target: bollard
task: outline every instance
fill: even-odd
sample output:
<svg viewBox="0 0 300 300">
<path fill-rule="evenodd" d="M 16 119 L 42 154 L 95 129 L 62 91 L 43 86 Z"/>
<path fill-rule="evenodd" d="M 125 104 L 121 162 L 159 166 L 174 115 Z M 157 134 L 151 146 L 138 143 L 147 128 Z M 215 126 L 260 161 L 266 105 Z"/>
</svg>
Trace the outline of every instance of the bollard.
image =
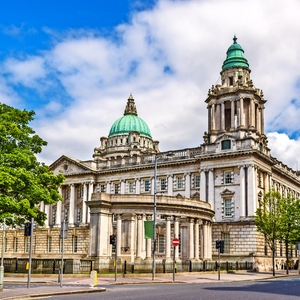
<svg viewBox="0 0 300 300">
<path fill-rule="evenodd" d="M 127 274 L 127 269 L 126 271 L 127 266 L 127 262 L 125 259 L 124 264 L 124 270 L 123 274 Z"/>
<path fill-rule="evenodd" d="M 97 271 L 91 271 L 90 280 L 91 278 L 90 285 L 92 287 L 94 287 L 98 284 Z"/>
<path fill-rule="evenodd" d="M 192 261 L 190 261 L 189 264 L 189 272 L 192 272 Z"/>
</svg>

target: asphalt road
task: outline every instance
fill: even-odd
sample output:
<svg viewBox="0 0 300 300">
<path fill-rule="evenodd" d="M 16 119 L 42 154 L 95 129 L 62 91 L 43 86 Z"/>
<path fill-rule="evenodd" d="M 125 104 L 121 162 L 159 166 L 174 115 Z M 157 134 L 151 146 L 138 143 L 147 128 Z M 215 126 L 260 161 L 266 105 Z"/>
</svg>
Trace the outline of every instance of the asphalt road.
<svg viewBox="0 0 300 300">
<path fill-rule="evenodd" d="M 106 292 L 93 294 L 71 295 L 47 297 L 43 299 L 59 300 L 70 299 L 75 300 L 79 299 L 90 300 L 98 299 L 109 300 L 151 300 L 155 299 L 164 300 L 180 300 L 184 299 L 195 300 L 262 300 L 300 300 L 300 277 L 294 277 L 292 278 L 287 278 L 246 282 L 221 282 L 194 284 L 145 284 L 123 285 L 110 285 L 104 286 L 107 290 Z"/>
</svg>

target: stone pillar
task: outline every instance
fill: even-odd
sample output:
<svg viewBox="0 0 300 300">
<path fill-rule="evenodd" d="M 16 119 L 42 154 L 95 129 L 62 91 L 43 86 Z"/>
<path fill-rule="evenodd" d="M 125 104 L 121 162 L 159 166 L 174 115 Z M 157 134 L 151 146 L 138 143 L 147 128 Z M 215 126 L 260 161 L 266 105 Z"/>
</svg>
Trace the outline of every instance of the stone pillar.
<svg viewBox="0 0 300 300">
<path fill-rule="evenodd" d="M 225 104 L 223 101 L 221 104 L 221 114 L 220 118 L 221 122 L 221 130 L 224 131 L 225 131 Z"/>
<path fill-rule="evenodd" d="M 84 183 L 83 186 L 83 195 L 82 212 L 82 224 L 86 224 L 87 216 L 87 207 L 86 202 L 88 197 L 87 192 L 87 183 Z"/>
<path fill-rule="evenodd" d="M 243 98 L 240 98 L 240 126 L 243 127 L 245 126 L 244 117 L 244 109 L 243 102 Z"/>
<path fill-rule="evenodd" d="M 188 218 L 189 224 L 189 258 L 190 260 L 194 259 L 194 219 L 192 218 Z"/>
<path fill-rule="evenodd" d="M 255 166 L 253 165 L 249 165 L 248 168 L 248 188 L 247 192 L 248 196 L 248 215 L 252 217 L 253 216 L 255 215 L 257 198 L 256 191 L 256 185 Z"/>
<path fill-rule="evenodd" d="M 212 224 L 209 220 L 208 222 L 207 227 L 207 257 L 210 261 L 212 258 Z"/>
<path fill-rule="evenodd" d="M 214 210 L 214 176 L 213 169 L 209 169 L 209 190 L 208 195 L 209 193 L 209 197 L 208 201 L 211 206 L 211 209 Z"/>
<path fill-rule="evenodd" d="M 168 175 L 167 178 L 167 195 L 169 196 L 173 196 L 173 175 Z"/>
<path fill-rule="evenodd" d="M 211 124 L 212 120 L 211 115 L 212 111 L 211 113 L 212 109 L 211 106 L 209 106 L 207 107 L 208 115 L 208 132 L 210 133 L 212 128 Z"/>
<path fill-rule="evenodd" d="M 49 227 L 50 223 L 50 205 L 45 205 L 45 211 L 44 211 L 47 217 L 46 221 L 45 222 L 45 226 L 48 227 Z"/>
<path fill-rule="evenodd" d="M 250 128 L 255 128 L 255 105 L 254 100 L 252 97 L 250 100 Z"/>
<path fill-rule="evenodd" d="M 120 187 L 120 194 L 125 194 L 125 180 L 121 180 Z"/>
<path fill-rule="evenodd" d="M 121 254 L 121 250 L 122 236 L 122 216 L 121 214 L 117 214 L 116 216 L 117 220 L 117 229 L 116 227 L 117 231 L 116 252 L 117 258 L 120 258 Z"/>
<path fill-rule="evenodd" d="M 245 217 L 246 208 L 245 207 L 245 168 L 242 164 L 242 166 L 239 166 L 240 170 L 240 201 L 239 205 L 240 209 L 240 217 Z"/>
<path fill-rule="evenodd" d="M 195 254 L 194 256 L 196 260 L 199 260 L 199 225 L 200 221 L 199 219 L 195 219 L 195 236 L 194 234 L 195 238 Z"/>
<path fill-rule="evenodd" d="M 111 184 L 112 183 L 108 182 L 106 184 L 106 193 L 111 194 Z"/>
<path fill-rule="evenodd" d="M 166 247 L 165 251 L 166 257 L 165 257 L 167 261 L 170 261 L 171 259 L 171 223 L 170 225 L 171 220 L 171 216 L 166 216 Z"/>
<path fill-rule="evenodd" d="M 212 112 L 212 121 L 211 128 L 212 126 L 212 131 L 215 131 L 216 129 L 216 123 L 215 108 L 215 104 L 212 104 L 211 108 Z"/>
<path fill-rule="evenodd" d="M 134 260 L 140 260 L 142 257 L 142 252 L 143 234 L 143 215 L 141 214 L 137 214 L 137 243 L 136 259 Z"/>
<path fill-rule="evenodd" d="M 261 110 L 259 107 L 258 112 L 258 123 L 259 133 L 262 134 L 261 121 Z"/>
<path fill-rule="evenodd" d="M 94 183 L 92 182 L 89 183 L 88 193 L 88 197 L 87 201 L 91 201 L 91 198 L 94 191 Z M 87 223 L 90 223 L 90 209 L 88 206 L 87 219 Z"/>
<path fill-rule="evenodd" d="M 191 186 L 191 182 L 190 173 L 186 173 L 185 176 L 185 196 L 186 198 L 190 198 Z"/>
<path fill-rule="evenodd" d="M 205 202 L 206 200 L 206 181 L 205 170 L 201 169 L 200 172 L 200 200 Z"/>
<path fill-rule="evenodd" d="M 146 241 L 146 260 L 151 260 L 151 238 L 147 238 Z M 147 221 L 151 221 L 152 219 L 152 215 L 146 215 L 146 219 Z"/>
<path fill-rule="evenodd" d="M 70 226 L 74 225 L 74 216 L 75 200 L 75 184 L 71 184 L 70 187 L 71 189 L 70 194 L 70 198 L 69 215 L 69 219 L 68 217 L 69 222 L 68 222 Z"/>
<path fill-rule="evenodd" d="M 136 178 L 135 185 L 136 183 L 136 187 L 135 190 L 136 194 L 140 194 L 141 192 L 141 185 L 140 178 Z"/>
<path fill-rule="evenodd" d="M 235 128 L 235 104 L 234 100 L 231 100 L 231 130 L 234 130 Z"/>
<path fill-rule="evenodd" d="M 204 220 L 206 221 L 203 221 L 202 229 L 203 235 L 203 260 L 207 260 L 209 258 L 208 249 L 208 243 L 209 239 L 208 234 L 208 221 Z"/>
<path fill-rule="evenodd" d="M 261 112 L 261 134 L 264 134 L 264 107 L 262 107 Z"/>
<path fill-rule="evenodd" d="M 180 217 L 178 216 L 174 216 L 174 237 L 179 238 L 179 223 Z M 179 256 L 179 247 L 181 247 L 181 244 L 178 245 L 180 246 L 175 247 L 175 260 L 178 260 Z"/>
<path fill-rule="evenodd" d="M 60 227 L 61 225 L 62 219 L 61 221 L 62 207 L 62 201 L 58 201 L 57 204 L 56 208 L 56 212 L 55 227 Z M 62 196 L 62 189 L 60 186 L 58 189 L 60 196 Z"/>
<path fill-rule="evenodd" d="M 221 118 L 220 111 L 220 104 L 216 104 L 216 129 L 219 130 L 221 129 L 221 120 L 220 116 Z"/>
</svg>

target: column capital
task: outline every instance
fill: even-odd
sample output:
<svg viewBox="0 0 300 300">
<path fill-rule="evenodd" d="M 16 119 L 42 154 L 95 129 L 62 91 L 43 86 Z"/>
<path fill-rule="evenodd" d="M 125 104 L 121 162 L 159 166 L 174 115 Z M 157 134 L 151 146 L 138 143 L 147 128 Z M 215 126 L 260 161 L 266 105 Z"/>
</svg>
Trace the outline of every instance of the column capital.
<svg viewBox="0 0 300 300">
<path fill-rule="evenodd" d="M 165 219 L 166 217 L 166 221 L 171 221 L 172 217 L 173 216 L 166 216 Z"/>
<path fill-rule="evenodd" d="M 174 216 L 174 221 L 177 222 L 180 220 L 180 216 Z"/>
<path fill-rule="evenodd" d="M 138 220 L 142 220 L 143 218 L 143 214 L 138 214 L 136 215 Z"/>
<path fill-rule="evenodd" d="M 150 221 L 151 219 L 152 221 L 152 214 L 147 214 L 146 216 L 146 220 Z"/>
<path fill-rule="evenodd" d="M 122 218 L 122 214 L 116 214 L 116 216 L 117 220 L 121 220 Z"/>
<path fill-rule="evenodd" d="M 190 223 L 194 223 L 194 218 L 188 217 L 188 222 Z"/>
</svg>

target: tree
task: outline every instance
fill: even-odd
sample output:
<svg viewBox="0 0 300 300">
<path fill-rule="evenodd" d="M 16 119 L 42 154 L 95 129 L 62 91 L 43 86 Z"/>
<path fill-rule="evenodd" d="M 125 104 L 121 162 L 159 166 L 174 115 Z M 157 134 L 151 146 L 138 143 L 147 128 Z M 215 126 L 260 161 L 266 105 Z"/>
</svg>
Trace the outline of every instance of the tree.
<svg viewBox="0 0 300 300">
<path fill-rule="evenodd" d="M 280 211 L 281 209 L 280 234 L 280 241 L 284 243 L 285 247 L 286 257 L 286 274 L 289 274 L 289 251 L 291 244 L 295 244 L 299 241 L 300 225 L 300 201 L 294 198 L 290 195 L 288 195 L 287 198 L 283 198 L 281 204 Z"/>
<path fill-rule="evenodd" d="M 42 147 L 47 145 L 46 141 L 42 140 L 28 124 L 34 119 L 35 111 L 20 110 L 9 106 L 5 104 L 0 103 L 0 218 L 9 217 L 14 217 L 15 222 L 20 225 L 32 218 L 40 225 L 43 225 L 46 218 L 46 214 L 40 211 L 37 207 L 39 203 L 52 204 L 62 199 L 58 192 L 58 187 L 62 184 L 64 177 L 60 174 L 57 176 L 43 163 L 38 162 L 35 155 L 42 151 Z"/>
<path fill-rule="evenodd" d="M 281 206 L 282 198 L 279 192 L 272 190 L 264 196 L 263 201 L 261 201 L 260 206 L 256 211 L 255 221 L 257 228 L 258 232 L 262 233 L 264 235 L 266 243 L 270 248 L 272 252 L 273 277 L 275 275 L 275 258 L 276 242 L 280 239 L 281 213 Z"/>
</svg>

